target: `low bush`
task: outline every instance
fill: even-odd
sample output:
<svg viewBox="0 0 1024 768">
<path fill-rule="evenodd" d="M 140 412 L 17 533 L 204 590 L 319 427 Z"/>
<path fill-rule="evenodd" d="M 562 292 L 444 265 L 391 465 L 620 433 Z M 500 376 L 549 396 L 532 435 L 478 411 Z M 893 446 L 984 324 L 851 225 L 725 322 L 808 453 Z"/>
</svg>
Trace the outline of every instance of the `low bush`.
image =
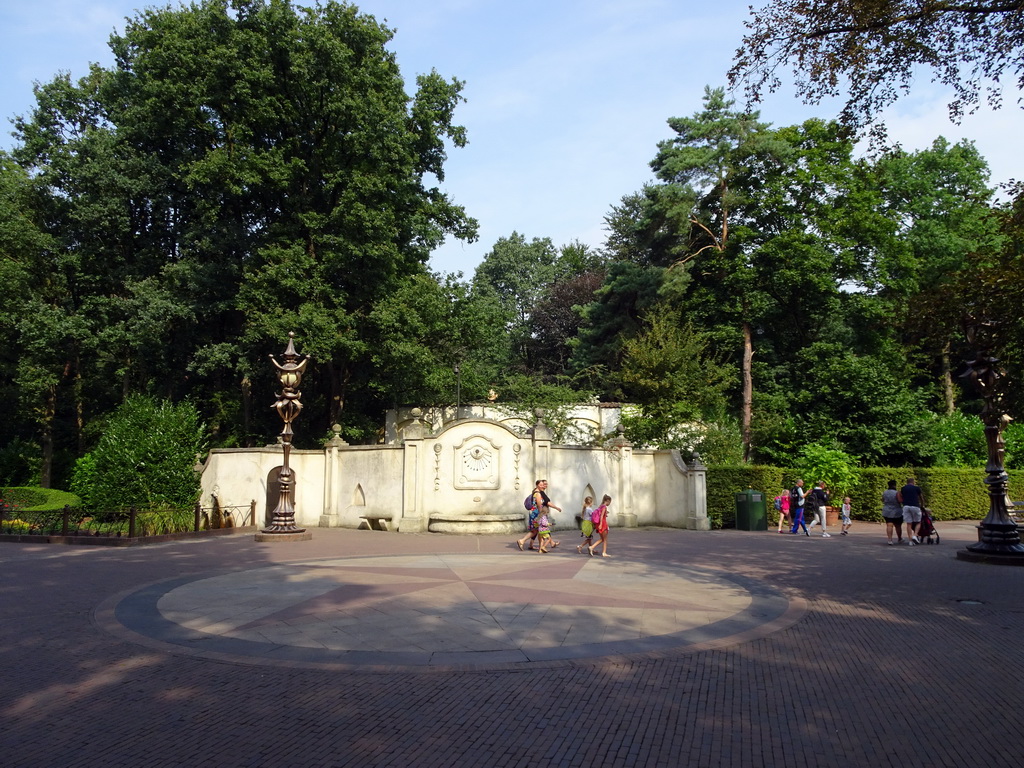
<svg viewBox="0 0 1024 768">
<path fill-rule="evenodd" d="M 189 509 L 199 495 L 199 479 L 193 468 L 205 445 L 205 431 L 195 406 L 188 402 L 175 404 L 139 395 L 128 398 L 111 416 L 95 449 L 77 461 L 70 488 L 81 498 L 85 508 L 93 514 L 105 514 L 109 510 L 131 506 L 152 508 L 169 507 Z"/>
<path fill-rule="evenodd" d="M 19 511 L 53 511 L 63 509 L 64 506 L 77 507 L 81 504 L 80 499 L 74 494 L 59 490 L 36 487 L 10 487 L 0 489 L 0 496 L 6 504 Z"/>
</svg>

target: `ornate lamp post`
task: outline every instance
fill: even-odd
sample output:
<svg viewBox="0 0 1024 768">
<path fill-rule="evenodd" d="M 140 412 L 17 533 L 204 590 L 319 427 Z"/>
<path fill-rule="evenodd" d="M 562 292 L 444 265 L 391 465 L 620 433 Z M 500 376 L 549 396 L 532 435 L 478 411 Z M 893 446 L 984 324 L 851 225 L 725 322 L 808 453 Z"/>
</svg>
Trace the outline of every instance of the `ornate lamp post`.
<svg viewBox="0 0 1024 768">
<path fill-rule="evenodd" d="M 290 332 L 287 346 L 283 354 L 284 364 L 278 363 L 273 354 L 269 356 L 277 370 L 282 390 L 273 406 L 285 424 L 280 436 L 283 449 L 283 464 L 279 476 L 279 501 L 273 512 L 270 525 L 257 534 L 257 541 L 303 540 L 311 538 L 311 534 L 296 525 L 292 498 L 293 476 L 289 463 L 293 433 L 291 425 L 302 409 L 301 394 L 298 388 L 309 359 L 307 355 L 300 360 L 293 344 L 294 332 Z"/>
<path fill-rule="evenodd" d="M 988 451 L 985 483 L 988 487 L 990 501 L 989 512 L 980 525 L 979 542 L 968 546 L 957 554 L 958 559 L 979 561 L 1000 562 L 1024 565 L 1024 549 L 1017 526 L 1009 516 L 1007 506 L 1008 475 L 1004 467 L 1005 443 L 1001 433 L 1009 419 L 1002 410 L 1001 403 L 1003 373 L 999 369 L 997 359 L 991 355 L 987 345 L 983 345 L 975 359 L 967 362 L 967 371 L 961 376 L 972 384 L 982 397 L 984 402 L 981 418 L 984 424 Z M 973 324 L 968 329 L 968 339 L 974 343 L 979 327 Z"/>
</svg>

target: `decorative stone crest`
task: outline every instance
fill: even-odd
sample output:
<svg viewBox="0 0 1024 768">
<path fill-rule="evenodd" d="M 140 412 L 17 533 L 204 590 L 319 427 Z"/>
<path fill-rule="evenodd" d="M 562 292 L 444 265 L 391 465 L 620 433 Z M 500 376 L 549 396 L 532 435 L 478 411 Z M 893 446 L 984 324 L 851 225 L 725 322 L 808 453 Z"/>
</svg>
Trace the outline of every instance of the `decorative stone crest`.
<svg viewBox="0 0 1024 768">
<path fill-rule="evenodd" d="M 500 487 L 500 477 L 499 464 L 500 450 L 498 446 L 482 435 L 473 435 L 454 447 L 455 464 L 454 468 L 455 488 L 465 490 L 489 489 L 493 490 Z"/>
</svg>

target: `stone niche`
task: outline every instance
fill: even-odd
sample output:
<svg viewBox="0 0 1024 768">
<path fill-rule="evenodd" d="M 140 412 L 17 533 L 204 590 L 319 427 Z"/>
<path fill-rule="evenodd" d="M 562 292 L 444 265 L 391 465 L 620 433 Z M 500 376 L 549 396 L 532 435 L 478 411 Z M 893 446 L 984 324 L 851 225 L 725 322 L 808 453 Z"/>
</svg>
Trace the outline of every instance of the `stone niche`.
<svg viewBox="0 0 1024 768">
<path fill-rule="evenodd" d="M 522 477 L 524 444 L 530 443 L 500 423 L 483 420 L 465 420 L 450 425 L 428 441 L 432 444 L 429 452 L 434 458 L 433 476 L 430 491 L 424 501 L 425 513 L 429 521 L 427 530 L 439 533 L 516 533 L 524 530 L 525 510 L 521 501 L 515 502 L 527 481 Z"/>
</svg>

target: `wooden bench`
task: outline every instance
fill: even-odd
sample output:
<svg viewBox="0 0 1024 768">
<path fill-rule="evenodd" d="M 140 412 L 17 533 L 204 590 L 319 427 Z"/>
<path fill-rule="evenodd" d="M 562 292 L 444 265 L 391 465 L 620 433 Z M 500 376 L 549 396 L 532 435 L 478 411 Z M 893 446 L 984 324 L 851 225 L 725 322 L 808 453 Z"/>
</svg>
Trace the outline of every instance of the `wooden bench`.
<svg viewBox="0 0 1024 768">
<path fill-rule="evenodd" d="M 390 531 L 389 524 L 394 516 L 390 514 L 374 514 L 370 515 L 360 515 L 361 522 L 358 528 L 362 530 L 364 522 L 368 530 Z"/>
</svg>

